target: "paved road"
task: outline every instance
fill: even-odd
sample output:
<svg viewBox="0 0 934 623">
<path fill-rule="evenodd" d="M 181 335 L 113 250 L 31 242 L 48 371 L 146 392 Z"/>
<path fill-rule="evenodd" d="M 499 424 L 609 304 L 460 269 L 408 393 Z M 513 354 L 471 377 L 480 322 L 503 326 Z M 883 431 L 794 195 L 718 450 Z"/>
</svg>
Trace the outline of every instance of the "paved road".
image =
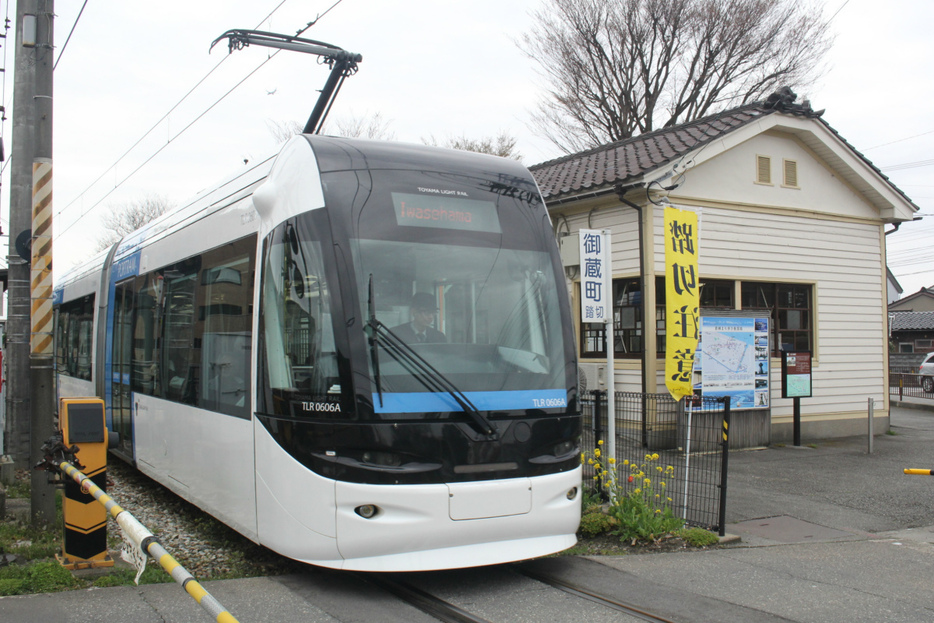
<svg viewBox="0 0 934 623">
<path fill-rule="evenodd" d="M 588 561 L 568 561 L 568 567 L 599 576 L 599 569 L 605 569 L 607 584 L 636 593 L 647 603 L 664 604 L 670 619 L 688 621 L 711 620 L 785 621 L 834 623 L 934 621 L 934 477 L 903 475 L 904 467 L 934 468 L 934 410 L 893 407 L 892 434 L 875 437 L 873 454 L 868 454 L 865 436 L 817 443 L 812 447 L 781 447 L 731 453 L 727 515 L 729 532 L 741 538 L 731 547 L 703 552 L 595 558 Z M 244 623 L 251 621 L 425 621 L 427 617 L 390 599 L 347 598 L 353 587 L 313 570 L 303 576 L 208 582 L 205 586 Z M 107 589 L 0 599 L 0 619 L 6 623 L 41 621 L 119 621 L 188 623 L 211 620 L 175 584 Z M 542 613 L 533 608 L 510 610 L 503 621 L 539 621 Z M 453 580 L 466 588 L 484 574 L 475 569 Z M 554 610 L 552 620 L 581 620 Z"/>
</svg>

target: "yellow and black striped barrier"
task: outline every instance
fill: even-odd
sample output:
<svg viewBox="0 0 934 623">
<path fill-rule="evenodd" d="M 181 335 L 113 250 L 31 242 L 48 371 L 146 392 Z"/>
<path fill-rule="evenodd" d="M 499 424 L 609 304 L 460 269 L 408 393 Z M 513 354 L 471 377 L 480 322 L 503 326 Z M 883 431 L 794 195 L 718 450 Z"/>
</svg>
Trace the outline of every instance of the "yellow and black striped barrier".
<svg viewBox="0 0 934 623">
<path fill-rule="evenodd" d="M 237 623 L 237 619 L 231 614 L 211 595 L 203 587 L 186 569 L 175 560 L 148 529 L 120 506 L 88 477 L 67 461 L 63 461 L 58 464 L 59 469 L 79 484 L 81 490 L 93 496 L 117 522 L 136 547 L 156 560 L 165 571 L 219 623 Z"/>
<path fill-rule="evenodd" d="M 911 468 L 903 470 L 905 474 L 912 475 L 934 475 L 934 469 L 909 469 Z"/>
<path fill-rule="evenodd" d="M 111 567 L 114 563 L 107 550 L 107 512 L 74 482 L 66 481 L 64 488 L 63 510 L 64 530 L 62 554 L 56 557 L 62 566 L 71 570 L 86 568 Z M 104 401 L 96 398 L 64 398 L 60 400 L 59 413 L 63 445 L 75 448 L 75 462 L 81 465 L 87 477 L 106 492 L 108 435 L 105 423 Z"/>
</svg>

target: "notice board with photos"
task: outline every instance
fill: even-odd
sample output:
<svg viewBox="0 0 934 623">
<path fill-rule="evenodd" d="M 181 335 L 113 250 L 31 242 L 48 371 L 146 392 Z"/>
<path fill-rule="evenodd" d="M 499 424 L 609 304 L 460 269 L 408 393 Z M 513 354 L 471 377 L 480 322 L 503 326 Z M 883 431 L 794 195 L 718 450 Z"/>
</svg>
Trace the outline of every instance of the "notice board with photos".
<svg viewBox="0 0 934 623">
<path fill-rule="evenodd" d="M 769 317 L 729 315 L 717 316 L 702 316 L 700 320 L 700 338 L 695 359 L 693 382 L 695 392 L 705 397 L 730 397 L 732 409 L 768 409 L 770 405 L 770 370 Z"/>
</svg>

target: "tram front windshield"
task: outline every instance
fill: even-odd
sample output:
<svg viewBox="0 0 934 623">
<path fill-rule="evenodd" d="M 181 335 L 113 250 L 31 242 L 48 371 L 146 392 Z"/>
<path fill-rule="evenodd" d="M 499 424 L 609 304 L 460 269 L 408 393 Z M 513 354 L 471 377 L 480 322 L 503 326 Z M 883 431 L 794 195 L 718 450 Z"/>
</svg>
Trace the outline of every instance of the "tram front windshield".
<svg viewBox="0 0 934 623">
<path fill-rule="evenodd" d="M 567 407 L 566 366 L 556 272 L 551 255 L 550 229 L 542 227 L 542 208 L 528 205 L 529 195 L 505 196 L 479 184 L 457 185 L 449 179 L 443 182 L 373 193 L 360 213 L 358 236 L 351 245 L 358 286 L 358 299 L 369 335 L 366 346 L 374 412 L 398 415 L 461 411 L 463 406 L 453 394 L 464 395 L 477 410 L 493 412 Z"/>
</svg>

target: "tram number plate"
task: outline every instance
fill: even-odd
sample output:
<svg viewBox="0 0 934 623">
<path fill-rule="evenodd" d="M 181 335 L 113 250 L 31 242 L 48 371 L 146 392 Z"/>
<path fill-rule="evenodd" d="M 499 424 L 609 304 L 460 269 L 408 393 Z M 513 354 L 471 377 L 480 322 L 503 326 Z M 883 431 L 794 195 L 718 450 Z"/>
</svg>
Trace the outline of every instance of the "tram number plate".
<svg viewBox="0 0 934 623">
<path fill-rule="evenodd" d="M 449 512 L 452 520 L 468 520 L 524 514 L 531 511 L 532 501 L 531 480 L 523 478 L 518 479 L 496 480 L 482 482 L 449 484 Z"/>
</svg>

